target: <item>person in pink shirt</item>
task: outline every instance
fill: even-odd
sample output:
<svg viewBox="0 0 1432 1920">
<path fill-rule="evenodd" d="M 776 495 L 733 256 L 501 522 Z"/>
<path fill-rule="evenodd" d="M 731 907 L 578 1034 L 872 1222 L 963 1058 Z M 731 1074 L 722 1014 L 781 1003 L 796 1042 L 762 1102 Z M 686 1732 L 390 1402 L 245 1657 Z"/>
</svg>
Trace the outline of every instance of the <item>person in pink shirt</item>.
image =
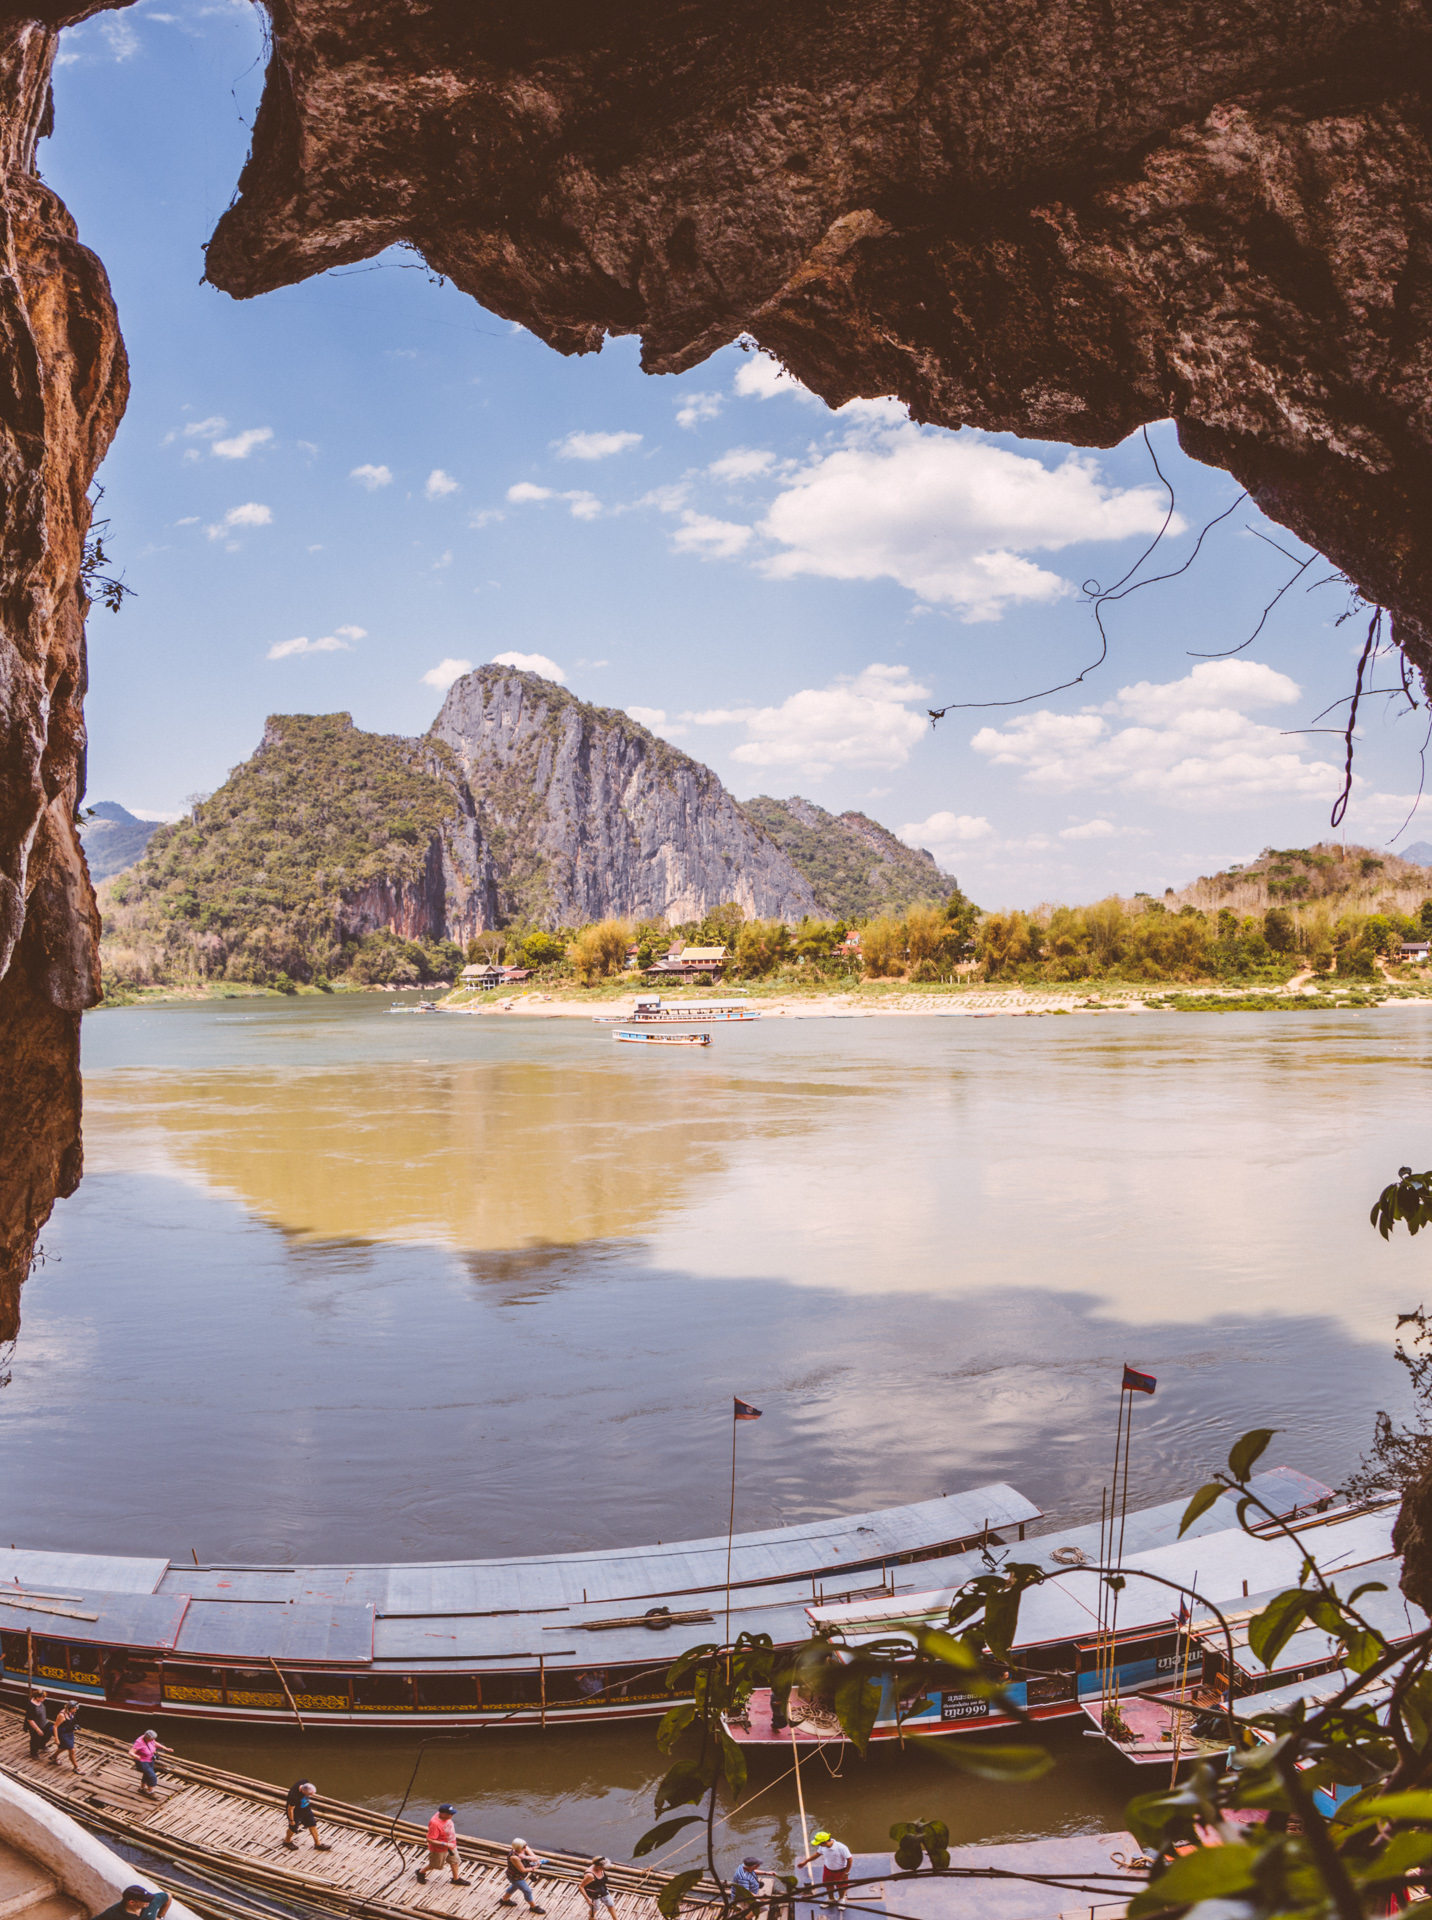
<svg viewBox="0 0 1432 1920">
<path fill-rule="evenodd" d="M 429 1872 L 440 1871 L 444 1865 L 450 1866 L 453 1885 L 465 1886 L 471 1884 L 461 1876 L 461 1861 L 457 1850 L 454 1818 L 455 1808 L 451 1803 L 443 1803 L 429 1821 L 427 1832 L 428 1856 L 427 1866 L 416 1869 L 416 1876 L 421 1883 L 425 1883 Z"/>
<path fill-rule="evenodd" d="M 136 1769 L 141 1775 L 141 1792 L 153 1796 L 157 1789 L 157 1774 L 156 1759 L 158 1752 L 171 1750 L 163 1746 L 154 1730 L 146 1730 L 132 1744 L 130 1751 Z"/>
</svg>

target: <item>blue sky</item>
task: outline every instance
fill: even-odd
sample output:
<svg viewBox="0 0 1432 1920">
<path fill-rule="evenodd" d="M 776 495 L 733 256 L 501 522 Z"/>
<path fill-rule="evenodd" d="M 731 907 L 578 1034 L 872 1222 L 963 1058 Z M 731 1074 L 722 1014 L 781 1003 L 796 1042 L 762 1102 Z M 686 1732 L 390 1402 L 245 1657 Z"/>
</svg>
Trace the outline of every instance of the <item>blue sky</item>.
<svg viewBox="0 0 1432 1920">
<path fill-rule="evenodd" d="M 1346 591 L 1295 587 L 1236 661 L 1191 658 L 1240 643 L 1292 567 L 1257 534 L 1306 552 L 1243 503 L 1213 535 L 1190 573 L 1108 609 L 1109 659 L 1082 685 L 1018 707 L 955 711 L 932 731 L 928 706 L 1016 699 L 1069 679 L 1098 652 L 1084 581 L 1115 581 L 1145 547 L 1165 508 L 1140 437 L 1108 453 L 912 427 L 893 403 L 861 402 L 834 414 L 762 356 L 732 346 L 683 377 L 644 377 L 632 339 L 570 361 L 441 283 L 405 251 L 243 304 L 200 284 L 204 243 L 234 190 L 262 77 L 259 14 L 243 0 L 107 14 L 65 33 L 56 80 L 57 128 L 39 163 L 110 270 L 132 364 L 134 397 L 101 477 L 111 545 L 136 598 L 90 617 L 90 796 L 161 814 L 212 788 L 256 746 L 268 712 L 349 710 L 362 728 L 413 734 L 431 723 L 455 666 L 514 654 L 553 665 L 582 698 L 626 709 L 714 768 L 737 795 L 802 793 L 831 809 L 859 808 L 930 849 L 988 907 L 1161 888 L 1274 846 L 1321 839 L 1340 780 L 1340 740 L 1292 733 L 1349 690 L 1365 625 L 1336 625 Z M 1379 701 L 1366 708 L 1348 838 L 1383 844 L 1412 804 L 1422 726 Z M 1238 496 L 1229 478 L 1183 458 L 1167 424 L 1151 433 L 1179 506 L 1159 572 L 1187 558 L 1196 529 Z M 1403 840 L 1432 837 L 1420 814 Z"/>
</svg>

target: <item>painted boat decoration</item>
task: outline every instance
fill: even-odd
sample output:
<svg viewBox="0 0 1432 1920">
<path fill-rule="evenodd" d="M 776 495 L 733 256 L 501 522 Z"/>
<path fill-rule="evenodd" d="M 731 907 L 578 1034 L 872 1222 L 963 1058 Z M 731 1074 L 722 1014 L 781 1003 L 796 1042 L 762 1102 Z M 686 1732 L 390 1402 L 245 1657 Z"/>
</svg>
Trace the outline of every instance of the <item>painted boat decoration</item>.
<svg viewBox="0 0 1432 1920">
<path fill-rule="evenodd" d="M 676 1034 L 654 1033 L 618 1028 L 613 1035 L 614 1041 L 639 1044 L 708 1046 L 712 1043 L 710 1033 L 692 1032 Z"/>
<path fill-rule="evenodd" d="M 1009 1698 L 1035 1720 L 1088 1716 L 1099 1726 L 1106 1693 L 1123 1696 L 1174 1687 L 1191 1664 L 1201 1680 L 1206 1619 L 1180 1625 L 1178 1594 L 1131 1577 L 1121 1597 L 1115 1642 L 1101 1629 L 1099 1577 L 1090 1568 L 1097 1564 L 1099 1526 L 1043 1536 L 1027 1544 L 1019 1558 L 1060 1576 L 1025 1594 L 1005 1681 Z M 1254 1491 L 1294 1527 L 1296 1543 L 1266 1529 L 1253 1539 L 1236 1526 L 1236 1504 L 1225 1495 L 1178 1541 L 1176 1532 L 1187 1502 L 1181 1500 L 1128 1515 L 1123 1566 L 1192 1584 L 1222 1607 L 1222 1597 L 1247 1620 L 1262 1602 L 1245 1595 L 1295 1584 L 1305 1551 L 1325 1567 L 1357 1568 L 1359 1579 L 1389 1554 L 1396 1503 L 1330 1511 L 1333 1491 L 1288 1468 L 1276 1468 L 1254 1476 Z M 956 1587 L 861 1601 L 807 1606 L 811 1627 L 852 1648 L 915 1626 L 943 1625 Z M 992 1701 L 953 1688 L 900 1700 L 888 1678 L 872 1737 L 882 1741 L 911 1731 L 926 1736 L 1015 1727 L 1018 1723 Z M 754 1691 L 744 1720 L 728 1727 L 739 1744 L 766 1745 L 812 1742 L 845 1738 L 828 1704 L 791 1695 L 787 1725 L 773 1721 L 768 1689 Z M 1251 1668 L 1235 1681 L 1235 1688 L 1254 1683 Z M 1279 1668 L 1268 1682 L 1293 1677 Z"/>
<path fill-rule="evenodd" d="M 19 1699 L 32 1678 L 57 1697 L 206 1720 L 375 1726 L 567 1723 L 660 1716 L 672 1703 L 663 1676 L 677 1650 L 723 1630 L 728 1546 L 725 1537 L 550 1556 L 380 1566 L 184 1566 L 167 1560 L 0 1549 L 0 1690 Z M 889 1593 L 903 1568 L 928 1562 L 933 1578 L 977 1562 L 980 1549 L 1021 1537 L 1041 1511 L 1013 1487 L 996 1484 L 906 1506 L 735 1536 L 730 1549 L 733 1631 L 749 1627 L 790 1645 L 807 1639 L 809 1600 Z"/>
</svg>

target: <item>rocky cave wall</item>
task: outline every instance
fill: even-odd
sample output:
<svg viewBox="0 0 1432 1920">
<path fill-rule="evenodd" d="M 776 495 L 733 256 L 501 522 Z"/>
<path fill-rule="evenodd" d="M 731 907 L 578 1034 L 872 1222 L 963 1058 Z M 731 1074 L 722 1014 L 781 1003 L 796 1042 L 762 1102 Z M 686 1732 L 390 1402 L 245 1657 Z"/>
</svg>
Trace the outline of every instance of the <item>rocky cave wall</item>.
<svg viewBox="0 0 1432 1920">
<path fill-rule="evenodd" d="M 46 122 L 54 34 L 50 24 L 27 18 L 0 23 L 0 468 L 0 1340 L 13 1337 L 35 1239 L 56 1198 L 74 1190 L 81 1174 L 79 1035 L 81 1011 L 98 1000 L 98 918 L 74 819 L 84 790 L 85 599 L 81 575 L 92 476 L 112 437 L 128 395 L 127 366 L 106 275 L 95 256 L 79 244 L 69 213 L 34 171 L 35 142 Z"/>
<path fill-rule="evenodd" d="M 679 370 L 746 333 L 828 400 L 897 393 L 920 420 L 1109 446 L 1143 422 L 1172 415 L 1188 451 L 1233 473 L 1265 511 L 1313 543 L 1393 615 L 1398 639 L 1421 668 L 1432 666 L 1432 549 L 1423 531 L 1432 446 L 1428 8 L 1404 0 L 789 0 L 631 0 L 622 8 L 577 7 L 561 0 L 271 0 L 272 58 L 241 193 L 208 247 L 208 279 L 243 298 L 405 242 L 462 288 L 566 353 L 596 350 L 605 332 L 640 333 L 649 371 Z M 77 1018 L 93 995 L 94 909 L 72 824 L 83 775 L 83 601 L 79 579 L 87 484 L 124 403 L 124 360 L 104 275 L 32 168 L 55 26 L 99 9 L 47 10 L 0 6 L 0 483 L 0 650 L 0 1037 L 6 1080 L 0 1123 L 0 1248 L 11 1302 L 36 1228 L 79 1175 Z"/>
</svg>

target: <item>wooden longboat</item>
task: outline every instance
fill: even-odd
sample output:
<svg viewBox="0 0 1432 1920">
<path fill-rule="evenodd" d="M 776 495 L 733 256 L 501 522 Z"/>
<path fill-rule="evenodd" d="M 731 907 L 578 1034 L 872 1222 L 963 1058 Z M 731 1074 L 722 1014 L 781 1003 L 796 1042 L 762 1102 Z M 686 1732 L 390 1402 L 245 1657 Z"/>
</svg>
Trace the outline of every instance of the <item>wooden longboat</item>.
<svg viewBox="0 0 1432 1920">
<path fill-rule="evenodd" d="M 724 1631 L 727 1539 L 549 1556 L 394 1566 L 184 1566 L 167 1560 L 0 1549 L 0 1691 L 17 1698 L 33 1679 L 55 1696 L 181 1718 L 375 1727 L 578 1724 L 661 1715 L 671 1704 L 663 1674 L 680 1649 Z M 930 1562 L 931 1577 L 965 1578 L 971 1553 L 1021 1537 L 1040 1510 L 1011 1486 L 997 1484 L 911 1505 L 736 1536 L 731 1545 L 732 1630 L 768 1631 L 780 1645 L 808 1638 L 806 1600 L 888 1593 L 908 1566 Z"/>
<path fill-rule="evenodd" d="M 1330 1510 L 1333 1491 L 1285 1467 L 1256 1475 L 1253 1490 L 1294 1529 L 1291 1541 L 1270 1523 L 1251 1538 L 1236 1524 L 1237 1499 L 1226 1494 L 1178 1539 L 1177 1530 L 1187 1502 L 1180 1500 L 1128 1515 L 1123 1566 L 1130 1578 L 1122 1594 L 1112 1657 L 1101 1626 L 1099 1577 L 1096 1573 L 1099 1527 L 1042 1535 L 1017 1556 L 1040 1566 L 1049 1578 L 1025 1594 L 1004 1683 L 1012 1702 L 1034 1720 L 1087 1716 L 1098 1726 L 1106 1688 L 1128 1695 L 1173 1687 L 1189 1668 L 1204 1683 L 1219 1682 L 1207 1615 L 1180 1626 L 1178 1592 L 1132 1577 L 1141 1570 L 1187 1584 L 1241 1614 L 1245 1652 L 1247 1620 L 1261 1603 L 1246 1594 L 1295 1585 L 1305 1552 L 1323 1566 L 1356 1569 L 1360 1581 L 1388 1555 L 1396 1502 Z M 806 1607 L 810 1625 L 850 1648 L 918 1626 L 944 1625 L 955 1587 Z M 1014 1716 L 956 1686 L 910 1699 L 898 1699 L 893 1679 L 887 1679 L 872 1738 L 896 1739 L 907 1732 L 933 1736 L 1016 1727 Z M 732 1738 L 742 1745 L 791 1745 L 790 1728 L 773 1726 L 768 1691 L 756 1690 L 745 1721 L 728 1725 Z M 844 1738 L 823 1704 L 796 1696 L 788 1709 L 800 1743 Z M 1292 1668 L 1274 1670 L 1280 1680 L 1332 1658 L 1330 1650 L 1297 1645 L 1307 1634 L 1290 1643 Z M 1235 1690 L 1254 1684 L 1251 1666 L 1240 1671 Z"/>
<path fill-rule="evenodd" d="M 617 1028 L 612 1037 L 617 1042 L 659 1045 L 709 1046 L 712 1042 L 709 1033 L 694 1032 L 684 1033 L 653 1033 Z"/>
</svg>

